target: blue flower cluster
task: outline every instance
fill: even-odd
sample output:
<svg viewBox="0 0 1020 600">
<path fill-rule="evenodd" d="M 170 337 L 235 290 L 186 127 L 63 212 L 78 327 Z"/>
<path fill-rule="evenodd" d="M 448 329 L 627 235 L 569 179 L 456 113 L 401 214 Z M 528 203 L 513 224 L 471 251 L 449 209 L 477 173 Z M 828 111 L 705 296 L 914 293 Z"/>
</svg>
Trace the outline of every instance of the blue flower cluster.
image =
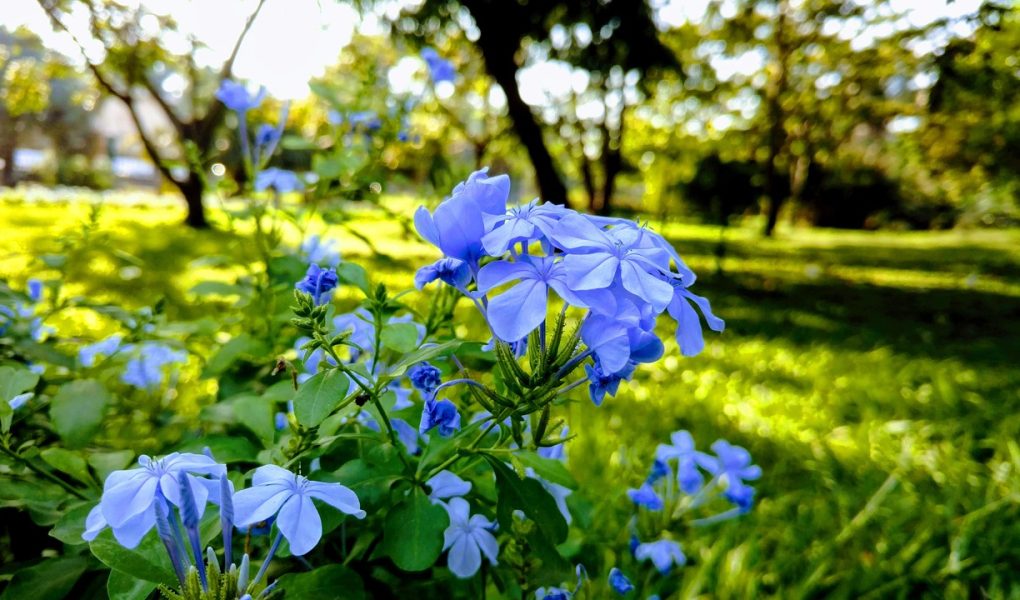
<svg viewBox="0 0 1020 600">
<path fill-rule="evenodd" d="M 43 298 L 44 288 L 42 281 L 33 278 L 27 281 L 26 288 L 27 302 L 16 300 L 13 306 L 0 305 L 0 335 L 4 335 L 13 327 L 20 325 L 24 327 L 23 332 L 34 341 L 38 342 L 44 340 L 49 334 L 53 333 L 53 329 L 43 324 L 43 318 L 37 315 L 37 309 Z"/>
<path fill-rule="evenodd" d="M 224 572 L 232 565 L 232 535 L 235 528 L 244 532 L 263 522 L 274 523 L 278 533 L 258 573 L 249 582 L 247 553 L 242 559 L 236 597 L 244 597 L 258 585 L 282 541 L 287 539 L 292 555 L 305 555 L 317 545 L 323 533 L 321 518 L 314 498 L 360 520 L 366 516 L 355 493 L 341 484 L 317 482 L 274 465 L 262 466 L 255 471 L 250 488 L 235 492 L 223 464 L 218 463 L 208 454 L 173 453 L 160 459 L 141 456 L 138 468 L 113 472 L 107 477 L 100 502 L 88 514 L 83 540 L 92 541 L 106 528 L 110 528 L 116 540 L 126 548 L 135 548 L 154 527 L 183 586 L 188 570 L 196 568 L 204 588 L 208 585 L 206 570 L 217 558 L 212 548 L 202 551 L 199 524 L 208 503 L 218 506 L 224 547 Z"/>
<path fill-rule="evenodd" d="M 469 578 L 475 575 L 481 566 L 483 556 L 493 566 L 498 564 L 497 559 L 499 551 L 498 542 L 493 534 L 498 525 L 479 514 L 471 515 L 469 502 L 464 498 L 473 488 L 471 483 L 448 471 L 442 471 L 428 480 L 426 484 L 431 491 L 429 496 L 433 504 L 441 506 L 446 510 L 449 517 L 449 525 L 444 533 L 444 551 L 448 551 L 447 567 L 459 578 Z"/>
<path fill-rule="evenodd" d="M 511 182 L 506 175 L 489 176 L 486 168 L 474 173 L 432 212 L 421 206 L 414 216 L 417 232 L 441 251 L 444 257 L 418 270 L 415 280 L 418 289 L 438 279 L 472 299 L 484 316 L 495 338 L 508 343 L 520 342 L 547 323 L 552 291 L 566 310 L 570 307 L 582 310 L 581 338 L 594 362 L 586 367 L 591 398 L 596 404 L 616 392 L 620 381 L 630 378 L 636 364 L 657 361 L 665 348 L 654 331 L 658 316 L 665 312 L 677 322 L 676 339 L 683 355 L 694 356 L 705 347 L 698 307 L 710 329 L 721 332 L 725 323 L 712 314 L 708 300 L 689 291 L 696 278 L 670 244 L 659 234 L 628 219 L 588 216 L 562 206 L 534 201 L 524 205 L 508 206 Z"/>
<path fill-rule="evenodd" d="M 693 525 L 703 526 L 733 518 L 748 512 L 753 505 L 754 489 L 746 482 L 757 480 L 762 474 L 760 467 L 751 463 L 751 457 L 747 450 L 721 439 L 712 444 L 713 455 L 698 451 L 690 432 L 682 430 L 671 434 L 671 444 L 659 444 L 648 478 L 637 488 L 628 489 L 627 494 L 637 508 L 654 513 L 666 513 L 669 519 L 679 518 L 704 507 L 719 497 L 731 504 L 733 508 L 705 517 L 690 520 Z M 638 533 L 641 522 L 640 512 L 631 523 L 634 530 L 631 547 L 634 556 L 639 562 L 650 561 L 660 573 L 666 574 L 675 566 L 683 566 L 687 561 L 679 543 L 667 536 L 648 542 L 641 542 Z M 651 519 L 657 528 L 661 526 L 661 519 Z M 712 476 L 706 484 L 705 474 Z"/>
<path fill-rule="evenodd" d="M 105 339 L 80 347 L 78 353 L 78 363 L 85 368 L 97 367 L 99 360 L 119 355 L 128 357 L 120 379 L 124 383 L 140 389 L 152 391 L 158 388 L 164 383 L 168 366 L 187 362 L 188 354 L 182 350 L 177 350 L 160 342 L 148 341 L 137 344 L 123 344 L 123 335 L 113 334 Z"/>
</svg>

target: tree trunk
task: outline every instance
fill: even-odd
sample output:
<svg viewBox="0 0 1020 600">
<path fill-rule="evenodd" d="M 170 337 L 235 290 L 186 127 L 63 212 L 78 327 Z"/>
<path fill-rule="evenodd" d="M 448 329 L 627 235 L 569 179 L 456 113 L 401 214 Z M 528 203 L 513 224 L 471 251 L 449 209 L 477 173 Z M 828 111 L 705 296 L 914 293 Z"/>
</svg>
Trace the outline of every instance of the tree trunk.
<svg viewBox="0 0 1020 600">
<path fill-rule="evenodd" d="M 517 65 L 513 57 L 520 45 L 520 40 L 509 34 L 507 29 L 513 29 L 513 25 L 506 22 L 507 16 L 499 2 L 472 2 L 467 5 L 480 31 L 480 35 L 477 44 L 483 56 L 488 72 L 502 88 L 507 99 L 507 108 L 521 142 L 525 146 L 534 169 L 537 183 L 543 200 L 550 203 L 567 204 L 567 191 L 553 159 L 544 142 L 542 130 L 530 108 L 522 99 L 516 80 Z"/>
<path fill-rule="evenodd" d="M 786 87 L 788 52 L 785 39 L 786 11 L 785 1 L 778 4 L 778 16 L 775 31 L 777 68 L 775 79 L 769 89 L 767 100 L 767 113 L 769 121 L 768 145 L 768 156 L 765 168 L 765 189 L 768 202 L 766 221 L 763 233 L 766 237 L 771 237 L 776 226 L 785 194 L 785 187 L 780 184 L 778 162 L 780 153 L 785 142 L 784 117 L 782 105 L 782 96 Z"/>
<path fill-rule="evenodd" d="M 3 141 L 0 145 L 0 158 L 3 162 L 3 168 L 0 174 L 0 185 L 7 186 L 14 186 L 15 182 L 15 173 L 14 154 L 17 144 L 17 140 L 16 131 L 13 123 L 9 123 L 10 127 L 7 134 L 3 135 Z"/>
<path fill-rule="evenodd" d="M 190 173 L 188 179 L 183 182 L 174 182 L 183 196 L 187 206 L 187 212 L 185 220 L 185 224 L 196 229 L 208 229 L 210 226 L 207 220 L 203 200 L 204 187 L 200 177 Z"/>
</svg>

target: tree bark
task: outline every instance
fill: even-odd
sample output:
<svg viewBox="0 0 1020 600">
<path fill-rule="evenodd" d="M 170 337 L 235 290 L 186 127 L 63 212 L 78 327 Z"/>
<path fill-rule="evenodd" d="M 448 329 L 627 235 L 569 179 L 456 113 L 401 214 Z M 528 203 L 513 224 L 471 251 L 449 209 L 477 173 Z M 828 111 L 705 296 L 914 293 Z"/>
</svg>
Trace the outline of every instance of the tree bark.
<svg viewBox="0 0 1020 600">
<path fill-rule="evenodd" d="M 208 229 L 210 226 L 207 220 L 203 200 L 204 185 L 200 178 L 190 173 L 188 179 L 183 182 L 174 182 L 178 188 L 185 200 L 187 208 L 187 212 L 185 220 L 185 224 L 196 229 Z"/>
<path fill-rule="evenodd" d="M 500 2 L 465 2 L 481 32 L 477 43 L 489 73 L 502 88 L 507 99 L 507 108 L 519 138 L 526 149 L 535 172 L 536 181 L 544 201 L 557 204 L 567 204 L 567 190 L 543 138 L 542 130 L 530 108 L 521 97 L 516 79 L 517 66 L 514 56 L 520 45 L 520 40 L 510 33 L 514 28 L 512 23 L 508 23 L 505 8 Z"/>
<path fill-rule="evenodd" d="M 14 123 L 8 122 L 10 126 L 8 133 L 3 136 L 3 141 L 0 145 L 0 158 L 3 162 L 3 168 L 0 174 L 0 185 L 7 186 L 14 186 L 15 182 L 15 173 L 14 154 L 17 144 L 17 137 Z"/>
<path fill-rule="evenodd" d="M 781 186 L 778 164 L 779 155 L 785 142 L 784 117 L 782 105 L 782 95 L 785 91 L 787 74 L 788 50 L 785 39 L 786 11 L 785 1 L 778 4 L 778 16 L 775 30 L 777 73 L 768 93 L 767 102 L 767 113 L 769 121 L 768 145 L 768 156 L 765 168 L 765 185 L 768 202 L 766 220 L 763 235 L 770 237 L 774 232 L 784 197 L 785 186 Z"/>
</svg>

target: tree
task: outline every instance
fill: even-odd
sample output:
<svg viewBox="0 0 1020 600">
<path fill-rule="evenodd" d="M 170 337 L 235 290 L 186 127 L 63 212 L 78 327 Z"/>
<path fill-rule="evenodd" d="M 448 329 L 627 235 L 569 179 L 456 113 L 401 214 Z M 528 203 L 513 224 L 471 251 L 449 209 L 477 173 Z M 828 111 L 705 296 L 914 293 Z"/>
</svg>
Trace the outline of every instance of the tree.
<svg viewBox="0 0 1020 600">
<path fill-rule="evenodd" d="M 48 60 L 39 38 L 24 30 L 19 30 L 12 33 L 0 29 L 0 127 L 4 132 L 0 142 L 0 157 L 3 161 L 3 169 L 0 175 L 0 184 L 14 185 L 14 154 L 20 134 L 26 126 L 29 118 L 44 113 L 50 102 L 49 67 Z"/>
<path fill-rule="evenodd" d="M 570 32 L 576 27 L 588 31 L 586 42 L 564 45 L 555 49 L 558 57 L 591 72 L 595 83 L 606 86 L 606 93 L 612 93 L 609 74 L 612 69 L 642 73 L 659 68 L 680 69 L 673 53 L 660 42 L 649 3 L 644 0 L 608 0 L 601 2 L 578 0 L 545 1 L 539 0 L 507 2 L 502 0 L 428 0 L 410 10 L 411 19 L 398 19 L 397 26 L 404 33 L 427 38 L 440 36 L 444 27 L 477 28 L 471 35 L 484 60 L 487 71 L 505 92 L 508 113 L 533 165 L 538 186 L 544 199 L 551 202 L 564 203 L 568 196 L 561 169 L 554 159 L 541 124 L 521 95 L 517 80 L 525 52 L 540 48 L 545 51 L 551 50 L 550 35 L 554 26 Z M 591 125 L 602 130 L 604 142 L 601 192 L 596 191 L 590 163 L 581 161 L 580 171 L 592 177 L 585 182 L 591 201 L 599 193 L 607 211 L 614 181 L 622 165 L 619 152 L 624 116 L 620 115 Z"/>
<path fill-rule="evenodd" d="M 172 19 L 148 12 L 139 4 L 133 7 L 112 1 L 78 0 L 37 0 L 56 28 L 71 35 L 81 50 L 88 68 L 104 92 L 120 100 L 128 108 L 146 152 L 164 177 L 180 191 L 187 205 L 186 224 L 196 228 L 208 228 L 203 202 L 204 182 L 203 159 L 214 152 L 215 134 L 225 112 L 223 105 L 211 98 L 222 79 L 231 78 L 234 61 L 246 36 L 266 0 L 260 0 L 246 21 L 229 55 L 218 72 L 212 74 L 195 64 L 194 53 L 201 43 L 193 38 L 189 38 L 190 50 L 182 55 L 177 55 L 160 46 L 159 32 L 176 29 Z M 169 146 L 160 145 L 150 125 L 143 122 L 141 107 L 145 95 L 153 101 L 175 134 Z M 171 72 L 185 80 L 186 92 L 177 103 L 162 88 L 162 83 Z M 87 11 L 90 25 L 86 35 L 69 27 L 69 16 L 75 8 Z M 158 26 L 155 32 L 143 25 L 154 20 Z M 97 46 L 102 48 L 102 56 L 86 51 Z M 174 161 L 187 167 L 179 170 L 171 168 Z"/>
</svg>

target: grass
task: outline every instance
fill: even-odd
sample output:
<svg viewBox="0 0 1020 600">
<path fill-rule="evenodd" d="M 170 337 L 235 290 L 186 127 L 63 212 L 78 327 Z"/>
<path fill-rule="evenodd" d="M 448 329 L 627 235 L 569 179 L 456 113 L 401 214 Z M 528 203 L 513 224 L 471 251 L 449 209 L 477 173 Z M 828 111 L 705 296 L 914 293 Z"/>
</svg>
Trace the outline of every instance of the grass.
<svg viewBox="0 0 1020 600">
<path fill-rule="evenodd" d="M 764 470 L 754 511 L 743 519 L 699 530 L 677 532 L 691 563 L 680 572 L 682 596 L 755 597 L 1020 597 L 1020 388 L 1020 232 L 877 233 L 788 230 L 774 240 L 761 240 L 752 230 L 730 230 L 722 274 L 716 273 L 716 228 L 671 223 L 660 227 L 700 276 L 696 288 L 728 322 L 724 335 L 710 335 L 705 353 L 693 359 L 680 358 L 672 341 L 662 362 L 639 370 L 637 379 L 599 409 L 580 401 L 569 406 L 571 429 L 580 435 L 569 447 L 570 465 L 584 491 L 572 502 L 578 526 L 568 548 L 600 572 L 629 560 L 614 553 L 626 547 L 631 508 L 624 491 L 644 478 L 655 447 L 677 428 L 689 429 L 703 448 L 720 436 L 747 447 Z M 176 316 L 196 316 L 203 310 L 186 291 L 198 281 L 234 276 L 210 256 L 243 256 L 246 238 L 228 233 L 184 231 L 176 208 L 125 206 L 106 210 L 99 231 L 103 250 L 88 253 L 70 273 L 69 290 L 137 307 L 166 296 Z M 54 251 L 58 236 L 89 212 L 84 205 L 0 203 L 0 277 L 20 286 L 41 254 Z M 346 257 L 367 264 L 373 277 L 397 288 L 406 287 L 414 268 L 433 255 L 432 248 L 404 237 L 400 225 L 368 211 L 352 224 L 363 240 L 337 228 Z M 373 255 L 364 238 L 386 254 L 386 260 Z"/>
</svg>

